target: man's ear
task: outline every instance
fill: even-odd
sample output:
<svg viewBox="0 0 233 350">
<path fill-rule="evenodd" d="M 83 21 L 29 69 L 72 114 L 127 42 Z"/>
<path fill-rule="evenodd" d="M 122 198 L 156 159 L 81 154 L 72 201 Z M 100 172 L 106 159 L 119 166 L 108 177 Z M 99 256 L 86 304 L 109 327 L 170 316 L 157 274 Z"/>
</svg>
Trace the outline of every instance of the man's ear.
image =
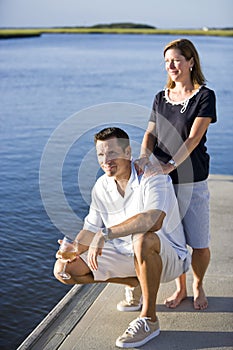
<svg viewBox="0 0 233 350">
<path fill-rule="evenodd" d="M 131 159 L 131 147 L 129 146 L 127 146 L 126 150 L 125 148 L 125 153 L 127 157 L 127 158 Z"/>
</svg>

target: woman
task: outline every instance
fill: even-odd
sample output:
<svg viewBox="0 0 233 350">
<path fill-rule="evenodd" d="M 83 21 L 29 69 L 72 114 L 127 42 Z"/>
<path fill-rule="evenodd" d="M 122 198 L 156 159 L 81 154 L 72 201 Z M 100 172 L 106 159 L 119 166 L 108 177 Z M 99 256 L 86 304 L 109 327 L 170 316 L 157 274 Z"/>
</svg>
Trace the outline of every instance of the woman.
<svg viewBox="0 0 233 350">
<path fill-rule="evenodd" d="M 216 122 L 216 104 L 214 92 L 205 86 L 205 78 L 201 69 L 198 53 L 192 42 L 186 39 L 179 39 L 171 42 L 165 47 L 164 52 L 165 65 L 168 76 L 166 88 L 155 96 L 150 120 L 143 139 L 139 164 L 141 168 L 147 163 L 152 152 L 159 163 L 160 171 L 172 177 L 180 208 L 182 220 L 187 242 L 192 249 L 194 309 L 207 309 L 208 303 L 203 287 L 203 279 L 210 260 L 209 239 L 209 194 L 207 180 L 209 173 L 209 156 L 205 145 L 206 139 L 206 134 L 209 124 Z M 175 308 L 187 296 L 186 283 L 186 277 L 184 273 L 176 282 L 177 288 L 175 293 L 165 301 L 166 307 Z"/>
</svg>

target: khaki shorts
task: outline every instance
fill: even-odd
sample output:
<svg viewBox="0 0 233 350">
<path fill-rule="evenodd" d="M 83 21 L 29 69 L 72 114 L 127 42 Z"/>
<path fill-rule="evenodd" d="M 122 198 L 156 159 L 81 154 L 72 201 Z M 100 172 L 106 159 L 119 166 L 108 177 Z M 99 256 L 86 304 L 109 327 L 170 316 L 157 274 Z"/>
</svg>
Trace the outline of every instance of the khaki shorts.
<svg viewBox="0 0 233 350">
<path fill-rule="evenodd" d="M 121 254 L 115 247 L 111 241 L 106 242 L 101 256 L 98 257 L 98 271 L 92 271 L 95 281 L 105 281 L 111 278 L 116 278 L 137 277 L 134 265 L 134 257 Z M 160 239 L 161 247 L 160 256 L 162 260 L 163 267 L 161 277 L 161 283 L 168 282 L 173 280 L 182 274 L 187 271 L 190 265 L 191 259 L 189 254 L 184 261 L 180 259 L 176 252 L 174 248 L 172 248 L 168 240 L 164 237 L 158 235 Z M 83 260 L 87 263 L 87 251 L 81 255 L 82 260 Z"/>
</svg>

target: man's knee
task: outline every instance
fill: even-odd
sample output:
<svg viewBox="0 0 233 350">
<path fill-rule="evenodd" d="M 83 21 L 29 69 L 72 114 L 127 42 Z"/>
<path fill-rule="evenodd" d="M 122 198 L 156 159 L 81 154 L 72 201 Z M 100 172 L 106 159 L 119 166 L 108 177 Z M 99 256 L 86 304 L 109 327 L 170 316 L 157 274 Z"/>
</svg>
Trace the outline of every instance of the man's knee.
<svg viewBox="0 0 233 350">
<path fill-rule="evenodd" d="M 150 232 L 149 232 L 145 234 L 137 234 L 133 235 L 133 242 L 134 252 L 137 257 L 138 254 L 142 254 L 144 255 L 152 253 L 153 254 L 157 253 L 158 255 L 160 252 L 160 240 L 156 233 Z"/>
<path fill-rule="evenodd" d="M 59 259 L 55 262 L 54 267 L 53 273 L 55 277 L 58 281 L 59 281 L 64 284 L 70 284 L 69 280 L 63 280 L 59 273 L 63 270 L 64 266 L 64 262 L 63 264 Z"/>
</svg>

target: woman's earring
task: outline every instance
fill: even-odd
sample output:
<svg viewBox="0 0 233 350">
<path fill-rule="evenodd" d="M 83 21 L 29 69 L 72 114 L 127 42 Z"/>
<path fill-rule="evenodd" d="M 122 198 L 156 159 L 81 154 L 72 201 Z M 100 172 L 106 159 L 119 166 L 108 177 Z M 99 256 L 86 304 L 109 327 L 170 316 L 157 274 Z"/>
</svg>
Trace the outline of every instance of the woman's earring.
<svg viewBox="0 0 233 350">
<path fill-rule="evenodd" d="M 191 73 L 193 68 L 191 67 L 190 67 L 190 71 Z"/>
</svg>

